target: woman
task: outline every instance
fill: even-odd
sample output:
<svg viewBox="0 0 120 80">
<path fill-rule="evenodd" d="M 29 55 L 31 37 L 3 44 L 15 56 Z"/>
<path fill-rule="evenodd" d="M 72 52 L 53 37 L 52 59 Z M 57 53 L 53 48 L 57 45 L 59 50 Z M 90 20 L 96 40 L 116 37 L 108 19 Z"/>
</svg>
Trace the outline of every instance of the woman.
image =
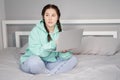
<svg viewBox="0 0 120 80">
<path fill-rule="evenodd" d="M 56 49 L 57 44 L 57 40 L 59 33 L 60 32 L 62 31 L 60 21 L 59 22 L 60 16 L 60 12 L 57 6 L 52 4 L 49 4 L 45 6 L 42 11 L 42 15 L 43 19 L 33 28 L 29 36 L 28 48 L 26 50 L 25 54 L 21 56 L 20 60 L 21 62 L 20 67 L 22 71 L 33 74 L 45 73 L 52 74 L 60 73 L 69 71 L 73 69 L 77 63 L 77 61 L 76 57 L 72 55 L 72 52 L 65 50 L 64 50 L 61 52 L 57 52 L 53 51 Z"/>
</svg>

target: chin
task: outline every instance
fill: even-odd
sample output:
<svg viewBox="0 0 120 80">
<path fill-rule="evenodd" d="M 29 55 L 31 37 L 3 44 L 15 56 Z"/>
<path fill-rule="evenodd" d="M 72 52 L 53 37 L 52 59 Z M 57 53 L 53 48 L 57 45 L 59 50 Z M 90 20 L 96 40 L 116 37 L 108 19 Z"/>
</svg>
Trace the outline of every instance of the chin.
<svg viewBox="0 0 120 80">
<path fill-rule="evenodd" d="M 48 25 L 49 27 L 53 27 L 55 25 Z"/>
</svg>

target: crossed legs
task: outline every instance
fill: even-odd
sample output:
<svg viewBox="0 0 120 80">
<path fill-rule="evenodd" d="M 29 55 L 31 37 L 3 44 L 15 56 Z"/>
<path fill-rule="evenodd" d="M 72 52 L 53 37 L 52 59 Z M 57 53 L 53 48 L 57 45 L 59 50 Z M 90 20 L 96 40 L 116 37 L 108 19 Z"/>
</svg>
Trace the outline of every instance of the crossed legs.
<svg viewBox="0 0 120 80">
<path fill-rule="evenodd" d="M 48 63 L 44 62 L 40 57 L 36 56 L 31 56 L 30 58 L 20 65 L 21 70 L 28 73 L 35 74 L 44 73 L 51 74 L 55 74 L 65 72 L 67 72 L 73 69 L 77 63 L 77 58 L 74 56 L 73 56 L 68 60 L 64 60 L 64 61 L 59 59 L 55 62 L 51 63 L 52 62 Z"/>
</svg>

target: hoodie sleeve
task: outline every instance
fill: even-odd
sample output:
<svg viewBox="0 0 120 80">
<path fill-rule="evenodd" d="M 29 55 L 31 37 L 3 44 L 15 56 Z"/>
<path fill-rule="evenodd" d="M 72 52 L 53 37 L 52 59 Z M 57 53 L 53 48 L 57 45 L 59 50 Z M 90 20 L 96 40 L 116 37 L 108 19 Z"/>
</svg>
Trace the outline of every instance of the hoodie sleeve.
<svg viewBox="0 0 120 80">
<path fill-rule="evenodd" d="M 41 44 L 40 39 L 40 35 L 39 35 L 37 30 L 35 29 L 33 29 L 30 34 L 29 37 L 29 46 L 28 44 L 29 48 L 29 49 L 32 53 L 41 57 L 47 57 L 51 52 L 50 51 L 46 51 L 46 49 L 55 49 L 56 47 L 56 45 L 54 41 L 51 41 L 43 45 Z M 43 36 L 43 35 L 42 34 L 42 36 Z"/>
</svg>

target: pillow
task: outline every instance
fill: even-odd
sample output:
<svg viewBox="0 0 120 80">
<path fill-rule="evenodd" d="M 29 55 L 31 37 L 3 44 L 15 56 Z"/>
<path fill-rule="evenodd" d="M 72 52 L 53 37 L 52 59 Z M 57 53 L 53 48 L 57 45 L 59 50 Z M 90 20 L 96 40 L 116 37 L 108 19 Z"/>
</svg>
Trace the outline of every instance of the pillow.
<svg viewBox="0 0 120 80">
<path fill-rule="evenodd" d="M 26 50 L 27 46 L 28 48 L 28 43 L 26 43 L 21 49 L 20 47 L 19 53 L 20 53 L 24 54 Z"/>
<path fill-rule="evenodd" d="M 118 50 L 119 52 L 120 46 L 120 40 L 118 39 L 117 39 L 110 37 L 84 37 L 82 40 L 81 46 L 79 50 L 79 53 L 82 54 L 97 55 L 114 55 Z"/>
<path fill-rule="evenodd" d="M 117 52 L 119 51 L 120 47 L 120 40 L 115 38 L 109 37 L 83 37 L 81 43 L 81 47 L 79 49 L 73 50 L 73 53 L 75 54 L 79 54 L 94 55 L 113 55 Z M 25 51 L 28 45 L 28 43 L 27 43 L 20 49 L 19 53 L 25 53 Z"/>
</svg>

